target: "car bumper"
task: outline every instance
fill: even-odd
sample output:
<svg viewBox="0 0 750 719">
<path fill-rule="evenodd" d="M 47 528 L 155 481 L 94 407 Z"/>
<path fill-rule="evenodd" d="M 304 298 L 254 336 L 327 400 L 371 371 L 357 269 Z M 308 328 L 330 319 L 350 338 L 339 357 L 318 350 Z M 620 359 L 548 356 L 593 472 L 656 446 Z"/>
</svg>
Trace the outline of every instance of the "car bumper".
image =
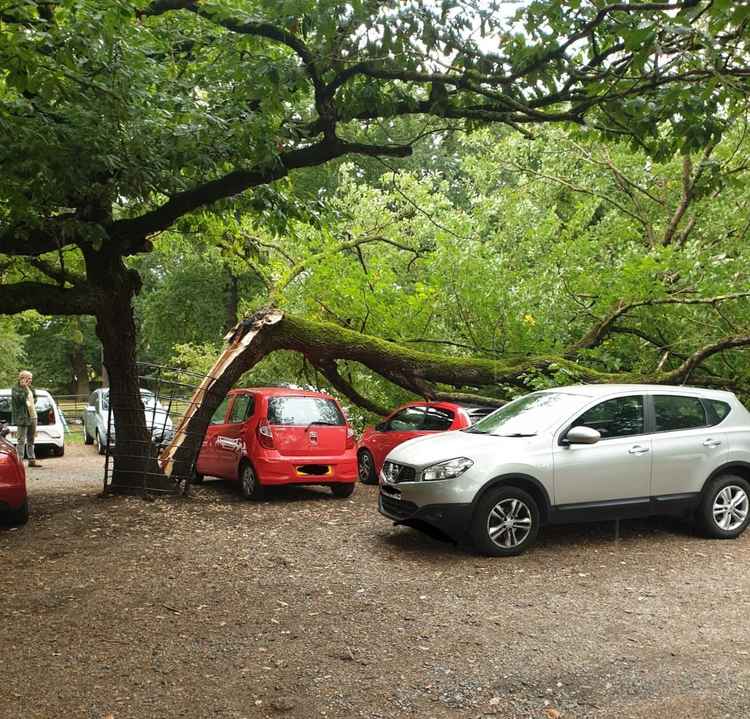
<svg viewBox="0 0 750 719">
<path fill-rule="evenodd" d="M 339 455 L 332 457 L 257 458 L 253 462 L 255 470 L 262 485 L 355 483 L 358 476 L 358 470 L 356 457 L 353 453 L 343 458 Z M 309 467 L 323 467 L 327 468 L 325 473 L 318 474 L 307 471 Z"/>
<path fill-rule="evenodd" d="M 34 439 L 34 443 L 35 447 L 55 447 L 60 448 L 64 447 L 64 434 L 61 432 L 52 434 L 44 430 L 38 429 Z M 6 439 L 13 444 L 17 445 L 18 439 L 17 432 L 17 428 L 11 426 L 11 430 Z"/>
<path fill-rule="evenodd" d="M 473 504 L 430 504 L 421 506 L 392 494 L 387 494 L 380 491 L 378 507 L 381 514 L 390 519 L 396 524 L 408 526 L 432 533 L 429 529 L 435 529 L 455 542 L 459 543 L 465 540 L 468 534 L 473 510 Z"/>
<path fill-rule="evenodd" d="M 19 509 L 27 499 L 27 492 L 25 484 L 4 485 L 0 487 L 0 510 L 9 511 L 14 511 Z"/>
</svg>

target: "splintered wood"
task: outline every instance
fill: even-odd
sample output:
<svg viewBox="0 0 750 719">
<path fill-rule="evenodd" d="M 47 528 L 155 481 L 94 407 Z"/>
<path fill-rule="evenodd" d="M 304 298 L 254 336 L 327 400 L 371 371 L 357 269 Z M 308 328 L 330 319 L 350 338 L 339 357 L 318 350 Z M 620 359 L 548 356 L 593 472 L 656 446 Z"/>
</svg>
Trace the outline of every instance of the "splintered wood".
<svg viewBox="0 0 750 719">
<path fill-rule="evenodd" d="M 227 333 L 224 338 L 229 344 L 219 357 L 194 393 L 185 412 L 179 421 L 173 438 L 170 444 L 163 449 L 159 455 L 158 462 L 160 467 L 166 476 L 172 476 L 175 455 L 186 439 L 188 425 L 199 409 L 215 384 L 223 375 L 234 360 L 244 352 L 263 327 L 278 323 L 283 317 L 283 312 L 274 310 L 264 314 L 250 325 L 247 320 L 243 320 Z"/>
</svg>

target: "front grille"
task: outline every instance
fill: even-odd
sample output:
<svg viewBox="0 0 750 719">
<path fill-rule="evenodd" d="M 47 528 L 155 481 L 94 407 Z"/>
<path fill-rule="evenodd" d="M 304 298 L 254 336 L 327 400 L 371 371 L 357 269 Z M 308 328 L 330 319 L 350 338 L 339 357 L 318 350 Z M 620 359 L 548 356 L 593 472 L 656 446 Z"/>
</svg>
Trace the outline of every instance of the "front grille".
<svg viewBox="0 0 750 719">
<path fill-rule="evenodd" d="M 383 471 L 388 483 L 412 482 L 416 480 L 416 470 L 412 467 L 392 462 L 386 462 L 383 467 Z"/>
<path fill-rule="evenodd" d="M 415 503 L 398 499 L 382 494 L 380 496 L 381 506 L 386 513 L 399 519 L 404 519 L 414 514 L 418 508 Z"/>
</svg>

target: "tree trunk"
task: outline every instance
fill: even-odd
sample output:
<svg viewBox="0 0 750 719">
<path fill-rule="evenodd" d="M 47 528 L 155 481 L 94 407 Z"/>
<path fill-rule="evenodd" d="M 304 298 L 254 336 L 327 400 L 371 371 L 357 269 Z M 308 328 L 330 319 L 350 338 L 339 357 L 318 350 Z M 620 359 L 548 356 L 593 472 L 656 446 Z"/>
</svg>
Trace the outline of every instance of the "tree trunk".
<svg viewBox="0 0 750 719">
<path fill-rule="evenodd" d="M 96 312 L 96 332 L 103 347 L 103 365 L 109 380 L 109 400 L 114 423 L 115 445 L 112 452 L 114 458 L 110 487 L 112 491 L 127 493 L 145 492 L 150 489 L 173 489 L 174 483 L 164 477 L 156 462 L 157 449 L 152 445 L 150 433 L 147 428 L 144 408 L 140 395 L 139 379 L 136 361 L 136 331 L 132 303 L 133 298 L 140 288 L 140 279 L 135 271 L 126 268 L 118 256 L 108 257 L 103 253 L 90 253 L 86 255 L 88 276 L 98 284 L 103 298 Z"/>
<path fill-rule="evenodd" d="M 70 357 L 70 362 L 73 375 L 73 391 L 77 397 L 88 398 L 90 392 L 90 388 L 88 372 L 88 367 L 83 346 L 77 343 L 73 345 Z"/>
</svg>

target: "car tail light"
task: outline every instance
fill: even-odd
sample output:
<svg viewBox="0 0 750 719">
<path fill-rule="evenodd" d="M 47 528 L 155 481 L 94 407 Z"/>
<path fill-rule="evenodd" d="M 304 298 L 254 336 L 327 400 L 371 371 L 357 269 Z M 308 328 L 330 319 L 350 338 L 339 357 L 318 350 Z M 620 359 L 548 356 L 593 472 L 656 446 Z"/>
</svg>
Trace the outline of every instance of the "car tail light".
<svg viewBox="0 0 750 719">
<path fill-rule="evenodd" d="M 347 426 L 346 441 L 346 448 L 349 449 L 354 448 L 355 446 L 354 430 L 349 426 Z"/>
<path fill-rule="evenodd" d="M 258 425 L 257 430 L 257 435 L 260 445 L 265 448 L 273 449 L 274 447 L 273 433 L 271 427 L 265 419 L 262 419 Z"/>
</svg>

